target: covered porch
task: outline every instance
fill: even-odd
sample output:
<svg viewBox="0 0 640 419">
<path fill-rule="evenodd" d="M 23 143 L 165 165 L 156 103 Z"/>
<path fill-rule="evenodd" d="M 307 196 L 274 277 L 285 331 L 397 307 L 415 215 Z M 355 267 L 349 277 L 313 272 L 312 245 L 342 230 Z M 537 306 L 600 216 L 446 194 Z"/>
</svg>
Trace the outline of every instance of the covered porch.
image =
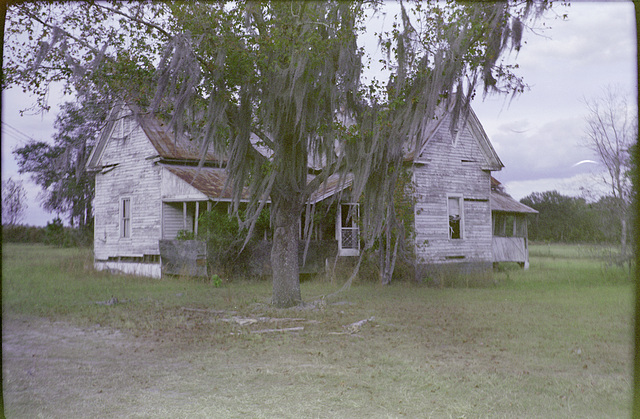
<svg viewBox="0 0 640 419">
<path fill-rule="evenodd" d="M 214 211 L 225 214 L 230 212 L 231 198 L 230 191 L 225 189 L 226 173 L 222 167 L 191 167 L 166 165 L 163 172 L 161 238 L 163 242 L 195 239 L 207 228 L 202 225 L 202 216 L 210 211 Z M 358 205 L 330 199 L 344 190 L 351 182 L 340 182 L 337 176 L 332 176 L 312 195 L 309 203 L 313 208 L 310 219 L 311 223 L 307 225 L 305 211 L 299 221 L 301 255 L 300 266 L 302 273 L 316 271 L 318 266 L 325 268 L 328 259 L 337 256 L 358 256 L 360 248 L 358 217 Z M 271 236 L 270 227 L 265 226 L 256 238 L 259 242 L 245 249 L 254 260 L 247 264 L 262 267 L 261 271 L 270 266 L 269 253 Z M 265 219 L 268 225 L 268 213 Z M 265 208 L 269 208 L 268 202 Z"/>
<path fill-rule="evenodd" d="M 529 256 L 527 222 L 527 214 L 535 214 L 537 211 L 517 201 L 507 194 L 497 188 L 492 188 L 490 199 L 491 203 L 492 225 L 492 251 L 494 263 L 505 262 L 516 262 L 524 269 L 529 269 Z"/>
</svg>

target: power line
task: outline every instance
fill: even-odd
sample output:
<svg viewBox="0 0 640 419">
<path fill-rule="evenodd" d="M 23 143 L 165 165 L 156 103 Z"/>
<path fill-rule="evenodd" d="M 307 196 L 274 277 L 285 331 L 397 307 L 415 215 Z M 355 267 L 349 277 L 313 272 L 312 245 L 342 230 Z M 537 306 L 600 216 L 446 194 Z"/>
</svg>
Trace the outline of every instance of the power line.
<svg viewBox="0 0 640 419">
<path fill-rule="evenodd" d="M 5 131 L 5 133 L 17 140 L 21 143 L 24 144 L 27 142 L 36 141 L 34 138 L 16 128 L 4 121 L 2 121 L 2 125 L 7 128 L 11 130 L 9 131 Z"/>
</svg>

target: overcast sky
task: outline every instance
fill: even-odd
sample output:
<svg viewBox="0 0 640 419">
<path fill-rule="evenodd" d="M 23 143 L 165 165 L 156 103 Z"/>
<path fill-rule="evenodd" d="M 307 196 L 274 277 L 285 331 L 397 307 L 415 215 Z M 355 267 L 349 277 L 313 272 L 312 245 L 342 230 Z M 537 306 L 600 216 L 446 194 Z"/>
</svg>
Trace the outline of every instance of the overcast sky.
<svg viewBox="0 0 640 419">
<path fill-rule="evenodd" d="M 596 158 L 591 152 L 582 146 L 587 112 L 583 100 L 599 96 L 607 85 L 617 85 L 627 92 L 632 105 L 637 104 L 636 42 L 635 15 L 633 4 L 628 2 L 571 3 L 571 7 L 557 7 L 560 16 L 566 11 L 569 18 L 565 21 L 550 18 L 543 21 L 553 29 L 542 32 L 543 36 L 538 36 L 529 31 L 525 35 L 526 44 L 516 58 L 522 75 L 532 89 L 506 105 L 503 97 L 492 97 L 474 102 L 474 108 L 505 167 L 502 171 L 494 173 L 495 177 L 506 185 L 508 192 L 517 200 L 533 192 L 557 190 L 566 195 L 581 195 L 580 186 L 589 191 L 599 189 L 593 182 L 600 177 L 589 174 L 601 172 L 601 168 L 592 164 L 573 165 L 583 160 Z"/>
<path fill-rule="evenodd" d="M 519 199 L 533 192 L 556 190 L 564 194 L 577 196 L 584 192 L 599 189 L 596 183 L 598 167 L 592 164 L 573 165 L 580 161 L 595 157 L 580 144 L 584 136 L 586 109 L 581 99 L 598 96 L 606 85 L 618 85 L 628 92 L 631 103 L 636 104 L 636 36 L 633 3 L 629 2 L 573 3 L 569 8 L 556 4 L 546 18 L 535 23 L 537 35 L 530 31 L 524 33 L 525 44 L 519 54 L 510 58 L 520 65 L 519 73 L 531 89 L 510 102 L 503 97 L 478 95 L 472 105 L 506 168 L 493 174 L 514 198 Z M 44 225 L 56 216 L 41 209 L 37 188 L 26 175 L 17 175 L 17 166 L 11 152 L 14 148 L 25 144 L 29 139 L 51 140 L 57 103 L 69 99 L 61 98 L 58 92 L 51 92 L 52 112 L 20 117 L 19 110 L 30 106 L 34 102 L 18 88 L 3 92 L 2 117 L 2 178 L 22 179 L 28 191 L 28 208 L 24 223 L 32 225 Z M 562 15 L 568 13 L 568 20 L 554 19 L 554 14 Z"/>
</svg>

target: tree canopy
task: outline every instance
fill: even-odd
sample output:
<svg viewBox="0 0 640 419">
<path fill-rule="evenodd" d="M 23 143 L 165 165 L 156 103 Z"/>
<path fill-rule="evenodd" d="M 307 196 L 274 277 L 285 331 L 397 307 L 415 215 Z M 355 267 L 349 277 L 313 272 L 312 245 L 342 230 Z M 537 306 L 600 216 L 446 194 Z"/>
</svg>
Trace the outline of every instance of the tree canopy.
<svg viewBox="0 0 640 419">
<path fill-rule="evenodd" d="M 57 116 L 55 124 L 57 131 L 53 139 L 55 144 L 43 141 L 32 141 L 13 151 L 17 158 L 20 173 L 30 173 L 34 182 L 43 189 L 42 199 L 44 209 L 60 214 L 68 214 L 70 226 L 78 226 L 81 230 L 90 227 L 93 215 L 92 204 L 94 193 L 94 175 L 88 172 L 85 166 L 89 155 L 106 117 L 105 103 L 99 104 L 83 101 L 79 103 L 69 101 L 61 106 L 61 113 Z"/>
<path fill-rule="evenodd" d="M 598 201 L 589 203 L 584 198 L 561 195 L 558 191 L 547 191 L 545 192 L 535 192 L 520 200 L 524 204 L 537 210 L 540 213 L 530 217 L 528 232 L 529 239 L 536 241 L 575 243 L 615 242 L 620 236 L 622 227 L 619 216 L 612 209 L 615 205 L 615 199 L 610 196 L 601 197 Z"/>
<path fill-rule="evenodd" d="M 626 96 L 619 87 L 606 86 L 600 96 L 585 100 L 587 111 L 584 145 L 593 151 L 595 156 L 604 167 L 606 171 L 603 181 L 610 189 L 611 194 L 608 200 L 609 210 L 616 215 L 621 226 L 619 230 L 619 236 L 623 255 L 627 255 L 627 232 L 631 219 L 629 210 L 633 199 L 633 191 L 631 179 L 633 162 L 631 160 L 632 147 L 637 143 L 638 135 L 638 122 L 637 109 L 633 106 L 629 105 Z"/>
<path fill-rule="evenodd" d="M 175 133 L 188 135 L 225 158 L 237 210 L 243 185 L 249 187 L 248 221 L 252 226 L 269 198 L 274 232 L 272 253 L 274 304 L 282 308 L 301 302 L 297 261 L 298 221 L 313 191 L 331 176 L 339 176 L 344 185 L 352 179 L 350 201 L 361 201 L 366 247 L 381 235 L 402 229 L 394 214 L 394 194 L 404 161 L 419 149 L 438 108 L 453 108 L 453 125 L 464 120 L 470 100 L 481 86 L 485 93 L 496 91 L 515 94 L 524 90 L 524 82 L 499 60 L 504 51 L 520 49 L 524 24 L 548 8 L 547 2 L 500 3 L 496 2 L 400 3 L 400 11 L 390 30 L 380 34 L 380 44 L 386 56 L 384 64 L 391 74 L 387 84 L 362 84 L 363 60 L 367 54 L 356 38 L 366 29 L 366 17 L 380 9 L 379 2 L 319 2 L 123 3 L 114 1 L 105 3 L 79 3 L 64 6 L 54 3 L 22 3 L 11 7 L 8 16 L 9 50 L 3 86 L 17 83 L 38 94 L 44 107 L 48 82 L 66 80 L 70 91 L 136 102 L 142 110 L 166 117 Z M 387 251 L 397 246 L 388 241 Z"/>
<path fill-rule="evenodd" d="M 22 182 L 13 180 L 11 177 L 2 181 L 2 223 L 11 226 L 17 225 L 22 219 L 27 208 L 26 199 L 26 194 Z"/>
</svg>

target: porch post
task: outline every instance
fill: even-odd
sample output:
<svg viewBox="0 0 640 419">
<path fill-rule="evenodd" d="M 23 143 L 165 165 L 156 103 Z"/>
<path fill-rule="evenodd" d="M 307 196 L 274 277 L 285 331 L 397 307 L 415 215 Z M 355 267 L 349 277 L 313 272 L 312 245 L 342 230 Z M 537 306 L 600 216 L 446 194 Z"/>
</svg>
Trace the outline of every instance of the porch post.
<svg viewBox="0 0 640 419">
<path fill-rule="evenodd" d="M 187 205 L 186 201 L 184 202 L 183 203 L 183 230 L 187 230 Z"/>
<path fill-rule="evenodd" d="M 196 201 L 195 216 L 194 235 L 195 236 L 197 236 L 198 232 L 198 227 L 199 209 L 199 201 Z"/>
</svg>

